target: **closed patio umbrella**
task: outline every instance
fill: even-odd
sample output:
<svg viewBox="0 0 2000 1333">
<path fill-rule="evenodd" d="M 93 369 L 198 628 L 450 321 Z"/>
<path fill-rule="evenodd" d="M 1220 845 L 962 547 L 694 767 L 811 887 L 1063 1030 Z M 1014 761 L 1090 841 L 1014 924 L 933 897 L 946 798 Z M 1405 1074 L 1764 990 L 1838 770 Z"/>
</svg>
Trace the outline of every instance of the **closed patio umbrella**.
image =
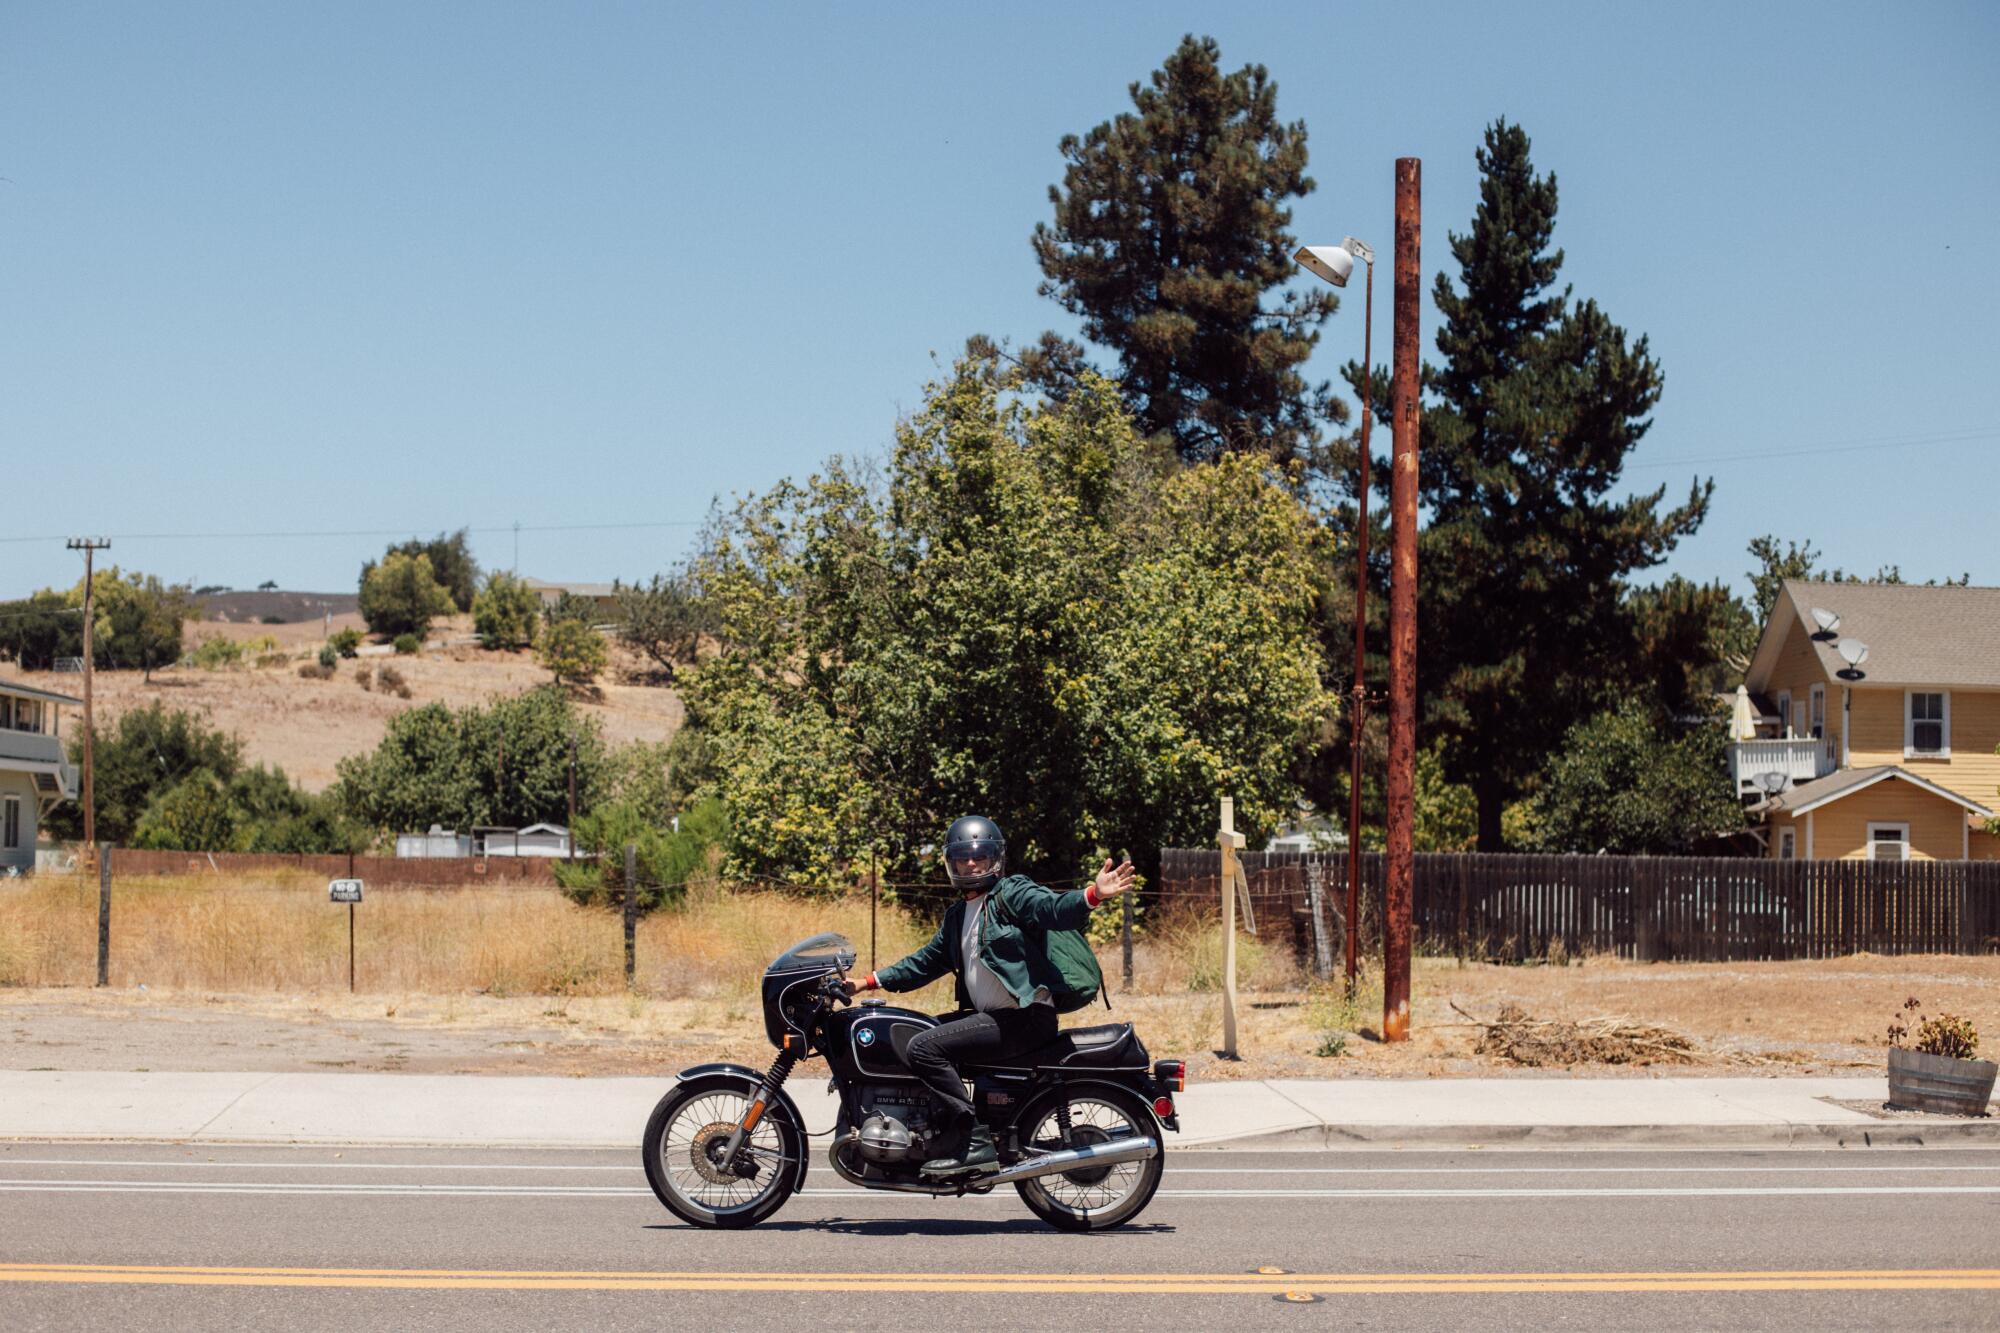
<svg viewBox="0 0 2000 1333">
<path fill-rule="evenodd" d="M 1748 741 L 1756 738 L 1756 717 L 1746 685 L 1739 685 L 1735 696 L 1730 727 L 1730 739 L 1738 741 Z"/>
</svg>

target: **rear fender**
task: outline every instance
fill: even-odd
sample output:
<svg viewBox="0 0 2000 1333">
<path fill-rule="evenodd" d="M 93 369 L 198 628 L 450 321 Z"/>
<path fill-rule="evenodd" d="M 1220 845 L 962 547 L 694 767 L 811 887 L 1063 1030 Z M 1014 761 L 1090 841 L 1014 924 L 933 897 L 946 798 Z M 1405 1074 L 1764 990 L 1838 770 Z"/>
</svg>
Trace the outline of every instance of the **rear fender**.
<svg viewBox="0 0 2000 1333">
<path fill-rule="evenodd" d="M 1025 1098 L 1008 1128 L 1009 1135 L 1017 1141 L 1034 1127 L 1028 1120 L 1031 1113 L 1037 1117 L 1051 1096 L 1097 1087 L 1117 1090 L 1126 1094 L 1143 1108 L 1144 1122 L 1132 1127 L 1161 1141 L 1162 1122 L 1152 1108 L 1153 1097 L 1146 1080 L 1082 1076 L 1080 1072 L 1078 1076 L 1067 1076 L 1039 1081 L 1031 1095 Z M 1164 1126 L 1179 1131 L 1177 1114 Z"/>
<path fill-rule="evenodd" d="M 763 1074 L 745 1066 L 731 1063 L 708 1063 L 684 1069 L 672 1077 L 675 1084 L 714 1080 L 748 1085 L 753 1092 L 763 1085 Z M 785 1089 L 781 1087 L 775 1092 L 775 1102 L 767 1111 L 775 1110 L 787 1116 L 797 1133 L 800 1152 L 795 1168 L 794 1190 L 802 1190 L 805 1184 L 810 1153 L 810 1142 L 806 1134 L 804 1119 L 796 1104 Z"/>
</svg>

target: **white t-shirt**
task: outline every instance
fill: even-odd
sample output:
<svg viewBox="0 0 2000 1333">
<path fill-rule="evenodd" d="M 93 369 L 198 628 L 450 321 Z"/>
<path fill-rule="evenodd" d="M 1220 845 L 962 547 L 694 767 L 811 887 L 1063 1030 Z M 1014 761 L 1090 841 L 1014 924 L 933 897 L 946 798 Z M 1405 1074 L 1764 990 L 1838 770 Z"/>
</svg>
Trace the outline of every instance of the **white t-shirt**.
<svg viewBox="0 0 2000 1333">
<path fill-rule="evenodd" d="M 979 956 L 980 927 L 988 895 L 983 894 L 966 901 L 961 938 L 961 950 L 967 994 L 975 1010 L 983 1013 L 1021 1007 L 1014 996 Z M 1053 1003 L 1046 989 L 1038 988 L 1033 998 L 1034 1003 Z"/>
</svg>

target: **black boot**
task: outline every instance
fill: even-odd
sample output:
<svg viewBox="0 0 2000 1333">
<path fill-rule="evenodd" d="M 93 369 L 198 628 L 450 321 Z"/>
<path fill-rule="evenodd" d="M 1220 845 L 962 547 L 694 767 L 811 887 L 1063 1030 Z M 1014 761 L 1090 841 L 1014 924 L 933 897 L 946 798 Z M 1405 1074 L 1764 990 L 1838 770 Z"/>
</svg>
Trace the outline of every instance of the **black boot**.
<svg viewBox="0 0 2000 1333">
<path fill-rule="evenodd" d="M 964 1145 L 957 1156 L 943 1157 L 927 1161 L 921 1170 L 928 1175 L 954 1176 L 989 1171 L 997 1166 L 997 1152 L 990 1128 L 983 1123 L 975 1123 L 963 1140 Z"/>
</svg>

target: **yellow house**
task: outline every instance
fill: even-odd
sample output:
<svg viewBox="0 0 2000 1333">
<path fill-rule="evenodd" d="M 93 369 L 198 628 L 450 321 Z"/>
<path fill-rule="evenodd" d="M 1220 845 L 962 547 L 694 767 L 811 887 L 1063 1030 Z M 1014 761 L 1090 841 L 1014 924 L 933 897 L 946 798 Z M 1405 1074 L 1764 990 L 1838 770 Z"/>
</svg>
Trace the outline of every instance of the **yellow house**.
<svg viewBox="0 0 2000 1333">
<path fill-rule="evenodd" d="M 2000 841 L 1985 829 L 2000 808 L 2000 589 L 1787 581 L 1783 585 L 1745 677 L 1751 708 L 1740 709 L 1730 749 L 1732 777 L 1740 794 L 1751 797 L 1769 857 L 1780 859 L 2000 859 Z"/>
</svg>

